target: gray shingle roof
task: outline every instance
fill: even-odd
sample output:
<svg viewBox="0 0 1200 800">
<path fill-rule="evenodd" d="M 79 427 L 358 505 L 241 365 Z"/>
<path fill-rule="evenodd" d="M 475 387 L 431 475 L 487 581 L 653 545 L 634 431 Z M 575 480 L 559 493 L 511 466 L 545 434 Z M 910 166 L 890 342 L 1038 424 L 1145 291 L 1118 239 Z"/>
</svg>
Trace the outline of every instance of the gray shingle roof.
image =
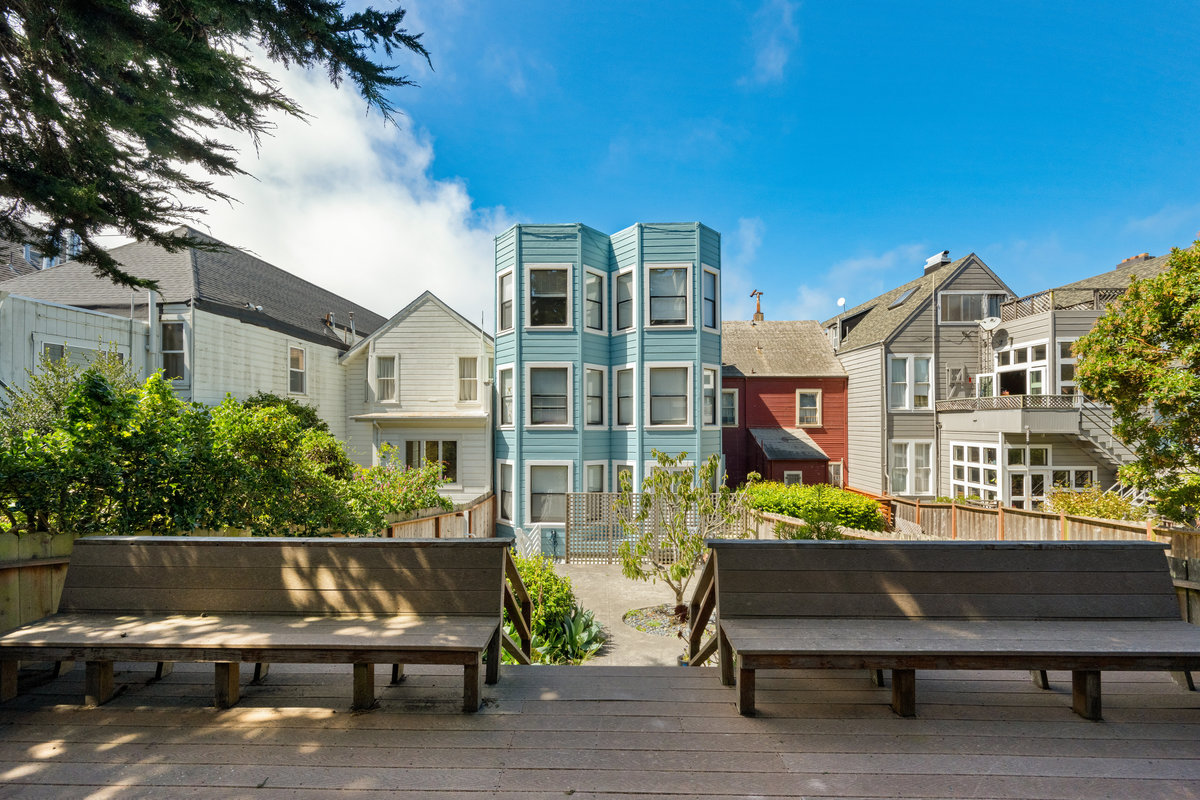
<svg viewBox="0 0 1200 800">
<path fill-rule="evenodd" d="M 828 456 L 807 433 L 803 428 L 751 428 L 750 432 L 757 442 L 768 460 L 777 461 L 812 460 L 829 461 Z"/>
<path fill-rule="evenodd" d="M 338 329 L 349 328 L 349 311 L 354 313 L 355 329 L 359 335 L 367 336 L 386 321 L 384 317 L 232 246 L 189 228 L 180 229 L 194 238 L 223 245 L 223 249 L 212 251 L 189 248 L 173 254 L 147 243 L 133 242 L 110 251 L 128 273 L 157 281 L 162 303 L 192 303 L 195 307 L 302 339 L 346 349 L 342 336 L 324 323 L 326 313 L 333 312 Z M 94 276 L 90 266 L 72 261 L 49 270 L 11 280 L 3 287 L 15 294 L 128 316 L 132 298 L 136 309 L 145 307 L 146 291 L 134 291 Z"/>
<path fill-rule="evenodd" d="M 1099 289 L 1128 288 L 1132 278 L 1145 279 L 1154 277 L 1166 270 L 1169 254 L 1161 256 L 1122 263 L 1112 270 L 1058 287 L 1053 291 L 1080 289 Z"/>
<path fill-rule="evenodd" d="M 940 267 L 846 311 L 841 316 L 843 325 L 853 325 L 840 344 L 839 351 L 844 352 L 884 341 L 908 320 L 914 311 L 930 299 L 935 283 L 940 286 L 949 280 L 971 260 L 982 263 L 973 253 Z M 904 302 L 892 308 L 892 304 L 909 290 L 913 290 Z M 826 327 L 836 322 L 837 317 L 833 317 L 821 324 Z"/>
<path fill-rule="evenodd" d="M 40 267 L 32 264 L 25 259 L 23 245 L 0 239 L 0 282 L 5 282 L 17 277 L 35 273 L 40 271 Z"/>
<path fill-rule="evenodd" d="M 814 320 L 797 321 L 722 321 L 722 352 L 723 374 L 729 376 L 785 376 L 842 377 L 847 374 L 834 354 L 832 347 L 820 324 Z"/>
</svg>

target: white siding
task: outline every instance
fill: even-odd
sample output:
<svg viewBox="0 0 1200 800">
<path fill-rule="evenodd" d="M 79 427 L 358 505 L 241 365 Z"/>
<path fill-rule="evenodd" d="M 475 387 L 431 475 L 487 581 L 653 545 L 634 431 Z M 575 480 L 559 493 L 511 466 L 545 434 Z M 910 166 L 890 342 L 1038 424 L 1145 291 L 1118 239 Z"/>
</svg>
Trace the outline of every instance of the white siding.
<svg viewBox="0 0 1200 800">
<path fill-rule="evenodd" d="M 145 320 L 134 320 L 30 299 L 0 291 L 0 381 L 9 386 L 24 386 L 28 372 L 34 369 L 44 344 L 67 345 L 73 353 L 106 349 L 112 344 L 143 376 L 148 372 L 147 342 L 149 326 Z"/>
<path fill-rule="evenodd" d="M 211 405 L 219 404 L 228 392 L 240 401 L 260 391 L 293 398 L 315 407 L 336 438 L 346 439 L 344 370 L 338 361 L 341 351 L 335 347 L 308 342 L 267 329 L 196 309 L 192 314 L 191 335 L 191 397 L 195 401 Z M 289 394 L 289 346 L 303 347 L 306 353 L 305 393 Z"/>
<path fill-rule="evenodd" d="M 882 378 L 882 347 L 877 345 L 837 356 L 848 373 L 848 448 L 846 470 L 848 486 L 880 494 L 883 488 L 882 424 L 885 412 Z"/>
</svg>

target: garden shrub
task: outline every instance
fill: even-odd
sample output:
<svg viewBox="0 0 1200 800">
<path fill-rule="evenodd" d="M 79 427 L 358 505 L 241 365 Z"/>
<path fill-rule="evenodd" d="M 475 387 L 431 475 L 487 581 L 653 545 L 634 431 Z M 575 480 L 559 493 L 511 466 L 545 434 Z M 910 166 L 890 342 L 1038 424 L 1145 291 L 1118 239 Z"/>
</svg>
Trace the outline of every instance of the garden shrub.
<svg viewBox="0 0 1200 800">
<path fill-rule="evenodd" d="M 1137 521 L 1147 520 L 1148 514 L 1146 507 L 1137 505 L 1113 491 L 1103 491 L 1099 485 L 1092 483 L 1083 490 L 1075 491 L 1061 487 L 1054 488 L 1048 493 L 1044 509 L 1049 512 L 1088 517 L 1099 519 Z"/>
<path fill-rule="evenodd" d="M 754 482 L 745 487 L 746 501 L 750 507 L 761 511 L 808 520 L 811 516 L 814 522 L 833 521 L 838 525 L 859 530 L 882 531 L 886 525 L 875 500 L 825 484 L 803 485 L 786 485 L 776 482 Z"/>
</svg>

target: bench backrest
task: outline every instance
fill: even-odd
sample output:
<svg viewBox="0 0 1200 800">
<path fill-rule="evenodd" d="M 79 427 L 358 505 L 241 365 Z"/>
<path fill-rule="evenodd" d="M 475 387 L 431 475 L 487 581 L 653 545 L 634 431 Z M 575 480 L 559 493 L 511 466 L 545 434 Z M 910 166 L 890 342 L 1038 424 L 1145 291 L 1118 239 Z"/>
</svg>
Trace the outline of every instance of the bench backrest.
<svg viewBox="0 0 1200 800">
<path fill-rule="evenodd" d="M 400 614 L 501 615 L 507 540 L 495 539 L 420 540 L 312 538 L 91 537 L 75 541 L 59 608 L 63 612 L 165 613 L 182 614 L 248 612 L 309 615 Z"/>
<path fill-rule="evenodd" d="M 1145 542 L 925 542 L 728 541 L 709 541 L 715 559 L 718 612 L 722 618 L 787 616 L 794 617 L 989 619 L 1180 619 L 1180 611 L 1164 554 L 1165 545 Z"/>
</svg>

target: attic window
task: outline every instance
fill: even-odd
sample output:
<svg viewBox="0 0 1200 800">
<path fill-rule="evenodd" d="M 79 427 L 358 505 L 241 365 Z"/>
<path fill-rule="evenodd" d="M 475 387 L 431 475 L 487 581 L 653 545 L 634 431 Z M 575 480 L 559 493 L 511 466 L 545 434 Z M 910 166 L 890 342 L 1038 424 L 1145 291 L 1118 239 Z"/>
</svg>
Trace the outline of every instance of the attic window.
<svg viewBox="0 0 1200 800">
<path fill-rule="evenodd" d="M 888 308 L 891 309 L 899 307 L 915 292 L 917 287 L 912 287 L 905 291 L 890 304 Z"/>
</svg>

